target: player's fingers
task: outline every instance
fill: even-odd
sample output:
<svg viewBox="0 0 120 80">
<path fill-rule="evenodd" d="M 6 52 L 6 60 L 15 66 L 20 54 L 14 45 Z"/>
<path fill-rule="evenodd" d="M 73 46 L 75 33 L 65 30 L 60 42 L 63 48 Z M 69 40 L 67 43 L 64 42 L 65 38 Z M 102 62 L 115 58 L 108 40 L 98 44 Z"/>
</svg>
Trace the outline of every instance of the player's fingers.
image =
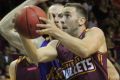
<svg viewBox="0 0 120 80">
<path fill-rule="evenodd" d="M 39 17 L 39 19 L 46 23 L 50 22 L 49 21 L 48 19 L 41 17 Z"/>
<path fill-rule="evenodd" d="M 44 28 L 50 28 L 50 25 L 48 24 L 36 24 L 37 27 Z"/>
<path fill-rule="evenodd" d="M 52 14 L 50 12 L 49 14 L 49 18 L 53 23 L 54 21 L 54 19 Z"/>
<path fill-rule="evenodd" d="M 48 34 L 48 29 L 43 29 L 41 30 L 36 30 L 36 34 L 37 33 L 41 35 Z"/>
</svg>

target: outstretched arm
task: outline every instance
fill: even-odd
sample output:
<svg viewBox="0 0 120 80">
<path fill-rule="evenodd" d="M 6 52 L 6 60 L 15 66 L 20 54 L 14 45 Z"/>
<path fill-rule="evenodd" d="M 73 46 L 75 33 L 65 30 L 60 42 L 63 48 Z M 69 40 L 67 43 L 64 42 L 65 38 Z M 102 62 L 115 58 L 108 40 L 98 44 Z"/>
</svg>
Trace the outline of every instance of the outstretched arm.
<svg viewBox="0 0 120 80">
<path fill-rule="evenodd" d="M 37 62 L 47 62 L 52 60 L 56 58 L 57 54 L 56 46 L 58 42 L 57 40 L 54 40 L 50 42 L 49 43 L 46 47 L 37 48 L 32 42 L 31 40 L 26 38 L 22 36 L 20 36 L 23 43 L 25 49 L 27 53 L 27 55 L 32 61 L 32 62 L 36 63 Z"/>
<path fill-rule="evenodd" d="M 57 27 L 54 22 L 55 21 L 48 20 L 44 18 L 39 18 L 45 22 L 47 23 L 45 24 L 37 24 L 37 27 L 42 27 L 43 29 L 43 27 L 46 29 L 38 30 L 37 31 L 38 33 L 43 34 L 48 34 L 58 40 L 66 47 L 72 52 L 79 56 L 84 58 L 88 57 L 93 54 L 97 52 L 97 51 L 101 51 L 100 48 L 101 50 L 101 45 L 103 50 L 102 49 L 102 53 L 103 51 L 105 52 L 107 51 L 105 43 L 105 38 L 103 33 L 99 28 L 95 27 L 94 27 L 87 31 L 84 38 L 82 39 L 80 39 L 70 35 L 67 33 L 63 31 L 58 28 Z M 104 50 L 103 48 L 104 46 Z"/>
<path fill-rule="evenodd" d="M 41 2 L 48 1 L 46 0 L 27 0 L 21 4 L 6 15 L 0 22 L 0 34 L 12 45 L 17 48 L 21 50 L 23 50 L 23 46 L 22 46 L 20 38 L 17 32 L 15 32 L 14 27 L 13 20 L 15 16 L 15 14 L 21 10 L 24 6 L 33 5 L 35 5 Z"/>
</svg>

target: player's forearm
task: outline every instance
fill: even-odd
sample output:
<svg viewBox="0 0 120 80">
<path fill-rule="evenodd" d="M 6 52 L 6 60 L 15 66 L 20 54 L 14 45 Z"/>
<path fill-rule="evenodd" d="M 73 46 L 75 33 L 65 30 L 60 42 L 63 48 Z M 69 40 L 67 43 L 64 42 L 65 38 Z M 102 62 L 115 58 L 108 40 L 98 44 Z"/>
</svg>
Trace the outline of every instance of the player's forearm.
<svg viewBox="0 0 120 80">
<path fill-rule="evenodd" d="M 71 51 L 77 55 L 83 57 L 87 57 L 88 51 L 89 51 L 86 45 L 78 38 L 73 37 L 66 33 L 62 31 L 61 31 L 55 35 L 56 39 L 57 39 L 65 46 Z"/>
<path fill-rule="evenodd" d="M 22 46 L 21 41 L 18 33 L 13 30 L 9 30 L 11 31 L 7 31 L 3 33 L 0 34 L 9 42 L 9 44 L 13 46 L 24 53 L 23 44 Z"/>
<path fill-rule="evenodd" d="M 50 46 L 43 47 L 39 48 L 35 48 L 37 47 L 31 42 L 32 41 L 28 39 L 22 36 L 21 35 L 21 39 L 23 43 L 24 47 L 26 51 L 27 56 L 35 63 L 38 62 L 46 62 L 51 61 L 56 58 L 57 54 L 57 53 L 56 49 Z M 53 44 L 52 46 L 54 46 Z"/>
<path fill-rule="evenodd" d="M 31 40 L 26 38 L 22 36 L 20 36 L 20 37 L 22 41 L 23 46 L 24 44 L 24 48 L 25 50 L 27 55 L 31 60 L 32 61 L 35 63 L 38 62 L 38 58 L 36 52 L 37 54 L 37 49 L 35 45 L 31 42 Z"/>
</svg>

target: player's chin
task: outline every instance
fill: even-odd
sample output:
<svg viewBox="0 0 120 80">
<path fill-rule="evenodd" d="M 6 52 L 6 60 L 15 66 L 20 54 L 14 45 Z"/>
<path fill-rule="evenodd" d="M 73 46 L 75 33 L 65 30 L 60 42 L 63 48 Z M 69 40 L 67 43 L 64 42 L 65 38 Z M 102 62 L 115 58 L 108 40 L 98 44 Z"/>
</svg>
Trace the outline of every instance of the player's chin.
<svg viewBox="0 0 120 80">
<path fill-rule="evenodd" d="M 62 29 L 64 32 L 68 33 L 68 29 Z"/>
</svg>

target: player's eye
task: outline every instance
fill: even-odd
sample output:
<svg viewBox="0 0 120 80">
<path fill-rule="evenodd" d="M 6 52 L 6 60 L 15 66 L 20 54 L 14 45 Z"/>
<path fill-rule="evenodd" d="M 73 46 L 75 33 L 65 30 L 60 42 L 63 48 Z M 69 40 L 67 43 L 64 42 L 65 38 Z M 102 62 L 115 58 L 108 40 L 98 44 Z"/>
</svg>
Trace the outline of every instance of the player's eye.
<svg viewBox="0 0 120 80">
<path fill-rule="evenodd" d="M 70 14 L 65 14 L 66 18 L 69 18 L 70 16 Z"/>
<path fill-rule="evenodd" d="M 63 14 L 59 14 L 58 17 L 62 18 L 63 16 Z"/>
<path fill-rule="evenodd" d="M 51 14 L 53 15 L 53 18 L 55 18 L 55 14 Z"/>
</svg>

